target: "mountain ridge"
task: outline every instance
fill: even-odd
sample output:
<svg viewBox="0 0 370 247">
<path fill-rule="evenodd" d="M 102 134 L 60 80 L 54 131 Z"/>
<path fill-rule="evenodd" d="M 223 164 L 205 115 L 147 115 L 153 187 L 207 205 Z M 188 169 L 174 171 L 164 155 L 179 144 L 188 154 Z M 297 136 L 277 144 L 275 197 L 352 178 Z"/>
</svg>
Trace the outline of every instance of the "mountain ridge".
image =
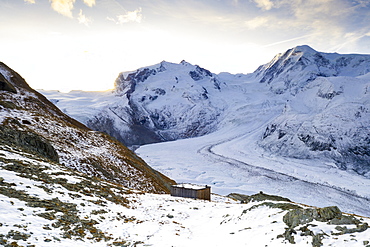
<svg viewBox="0 0 370 247">
<path fill-rule="evenodd" d="M 345 54 L 316 52 L 317 51 L 308 46 L 298 46 L 288 50 L 284 53 L 276 56 L 268 63 L 260 66 L 255 72 L 256 76 L 261 83 L 271 84 L 271 89 L 276 93 L 281 94 L 288 90 L 292 93 L 295 94 L 304 86 L 318 77 L 343 76 L 349 76 L 354 77 L 364 75 L 370 72 L 370 55 L 352 54 Z M 270 83 L 274 80 L 273 84 Z"/>
<path fill-rule="evenodd" d="M 149 167 L 144 161 L 120 143 L 104 133 L 93 131 L 81 123 L 71 118 L 56 107 L 42 95 L 30 88 L 24 79 L 17 73 L 4 64 L 0 64 L 0 72 L 3 77 L 2 83 L 12 85 L 15 90 L 2 90 L 0 96 L 0 106 L 2 110 L 0 116 L 0 136 L 2 136 L 1 145 L 8 146 L 38 155 L 42 158 L 57 162 L 67 167 L 129 187 L 159 193 L 169 192 L 169 186 L 175 182 Z"/>
<path fill-rule="evenodd" d="M 180 138 L 186 138 L 205 134 L 210 132 L 214 125 L 213 120 L 217 118 L 219 111 L 208 98 L 209 93 L 218 93 L 221 89 L 221 83 L 211 72 L 196 65 L 195 66 L 183 61 L 179 64 L 169 63 L 164 61 L 158 64 L 142 68 L 132 72 L 126 72 L 120 73 L 115 82 L 115 88 L 113 92 L 117 96 L 121 96 L 125 102 L 114 103 L 93 118 L 89 119 L 86 123 L 91 128 L 108 133 L 127 145 L 134 145 L 164 141 L 174 140 Z M 121 134 L 119 129 L 123 124 L 129 129 L 128 133 L 124 128 Z M 208 119 L 206 123 L 200 122 L 198 116 L 204 119 Z M 108 119 L 103 117 L 105 115 L 111 116 Z M 167 100 L 171 97 L 177 100 Z M 173 74 L 176 70 L 178 74 Z M 117 129 L 119 131 L 111 131 Z"/>
</svg>

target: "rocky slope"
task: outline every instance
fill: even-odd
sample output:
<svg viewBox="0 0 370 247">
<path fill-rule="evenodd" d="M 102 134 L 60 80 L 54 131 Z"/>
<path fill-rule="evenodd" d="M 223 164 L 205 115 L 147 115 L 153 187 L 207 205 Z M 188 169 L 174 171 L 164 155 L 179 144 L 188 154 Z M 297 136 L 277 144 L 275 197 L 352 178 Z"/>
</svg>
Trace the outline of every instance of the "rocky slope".
<svg viewBox="0 0 370 247">
<path fill-rule="evenodd" d="M 41 159 L 61 164 L 66 167 L 103 179 L 132 188 L 150 192 L 156 192 L 161 193 L 169 191 L 169 186 L 174 182 L 160 173 L 152 169 L 141 159 L 120 143 L 103 133 L 94 131 L 63 113 L 42 95 L 30 88 L 22 77 L 1 62 L 0 67 L 0 145 L 8 150 L 14 150 L 36 155 Z"/>
<path fill-rule="evenodd" d="M 41 160 L 39 156 L 4 146 L 0 146 L 0 246 L 117 246 L 159 246 L 163 247 L 178 246 L 226 246 L 231 244 L 241 246 L 335 246 L 339 247 L 350 246 L 370 246 L 369 218 L 346 214 L 340 211 L 338 207 L 315 208 L 291 202 L 289 199 L 262 193 L 250 196 L 233 194 L 229 197 L 244 201 L 241 203 L 222 196 L 212 195 L 212 201 L 207 201 L 173 197 L 169 195 L 145 193 L 134 190 L 75 171 L 46 160 Z"/>
</svg>

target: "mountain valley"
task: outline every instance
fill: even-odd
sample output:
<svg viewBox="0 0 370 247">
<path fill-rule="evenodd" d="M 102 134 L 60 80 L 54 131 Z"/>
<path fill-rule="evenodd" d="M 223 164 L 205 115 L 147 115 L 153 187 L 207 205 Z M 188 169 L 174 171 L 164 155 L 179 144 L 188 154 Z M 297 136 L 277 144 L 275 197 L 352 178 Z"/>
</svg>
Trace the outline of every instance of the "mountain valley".
<svg viewBox="0 0 370 247">
<path fill-rule="evenodd" d="M 370 56 L 353 54 L 344 55 L 318 52 L 308 46 L 298 46 L 276 56 L 268 63 L 259 67 L 254 73 L 246 74 L 213 73 L 196 65 L 192 65 L 184 61 L 178 64 L 163 62 L 131 72 L 123 72 L 117 77 L 115 90 L 100 93 L 76 91 L 65 93 L 53 91 L 41 91 L 66 113 L 94 129 L 111 134 L 119 140 L 125 139 L 127 145 L 136 151 L 149 165 L 179 182 L 191 182 L 212 185 L 217 193 L 224 194 L 235 192 L 250 194 L 262 190 L 272 194 L 279 194 L 307 204 L 314 204 L 318 206 L 340 205 L 350 212 L 368 215 L 370 211 L 368 190 L 370 165 L 369 148 L 370 133 L 369 96 L 369 80 Z M 146 139 L 129 138 L 136 135 Z M 154 142 L 158 144 L 142 145 Z"/>
<path fill-rule="evenodd" d="M 370 246 L 370 191 L 370 115 L 369 111 L 370 55 L 325 53 L 316 51 L 308 46 L 298 46 L 278 55 L 251 74 L 215 73 L 182 60 L 179 64 L 164 61 L 158 64 L 119 74 L 115 82 L 115 90 L 100 92 L 72 91 L 66 94 L 56 91 L 32 90 L 21 76 L 4 64 L 0 64 L 0 245 L 7 246 L 156 246 L 226 246 L 234 243 L 244 246 Z M 169 196 L 170 186 L 178 182 L 211 185 L 213 194 L 210 202 Z"/>
</svg>

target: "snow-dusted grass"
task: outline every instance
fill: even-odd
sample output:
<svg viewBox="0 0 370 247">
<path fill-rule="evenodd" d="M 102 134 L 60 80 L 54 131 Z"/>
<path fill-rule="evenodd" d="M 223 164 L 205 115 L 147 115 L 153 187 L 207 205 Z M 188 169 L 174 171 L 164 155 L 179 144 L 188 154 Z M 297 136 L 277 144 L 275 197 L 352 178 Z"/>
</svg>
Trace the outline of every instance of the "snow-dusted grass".
<svg viewBox="0 0 370 247">
<path fill-rule="evenodd" d="M 32 156 L 25 157 L 23 153 L 5 149 L 0 151 L 0 244 L 14 246 L 156 246 L 160 247 L 215 246 L 287 246 L 291 245 L 281 236 L 287 226 L 282 220 L 287 211 L 269 206 L 263 202 L 251 202 L 247 204 L 241 204 L 229 198 L 213 194 L 211 201 L 198 200 L 132 191 L 67 169 L 57 165 L 33 159 Z M 314 221 L 309 228 L 314 234 L 326 232 L 322 241 L 325 246 L 363 246 L 364 241 L 370 241 L 369 230 L 353 234 L 332 235 L 332 232 L 338 232 L 333 225 Z M 312 246 L 312 237 L 295 234 L 294 239 L 298 246 Z M 17 171 L 12 168 L 16 163 L 22 168 Z M 361 221 L 370 223 L 368 218 Z M 22 169 L 30 168 L 27 173 Z"/>
<path fill-rule="evenodd" d="M 166 190 L 155 172 L 150 174 L 151 169 L 132 152 L 124 146 L 103 133 L 90 130 L 78 124 L 60 112 L 50 102 L 45 101 L 38 97 L 36 93 L 19 88 L 18 94 L 8 93 L 1 94 L 0 105 L 0 122 L 5 128 L 9 128 L 24 133 L 32 133 L 44 138 L 51 144 L 57 153 L 59 158 L 59 163 L 65 166 L 85 173 L 94 176 L 98 176 L 130 187 L 147 191 L 160 191 Z M 112 92 L 90 93 L 89 101 L 94 98 L 98 94 L 110 99 Z M 82 106 L 76 108 L 80 113 L 85 112 L 91 116 L 94 113 L 84 110 Z M 104 104 L 102 99 L 97 97 L 98 104 Z M 156 184 L 160 185 L 156 188 L 152 186 Z M 84 97 L 77 99 L 83 101 Z M 164 178 L 165 182 L 171 180 Z M 11 104 L 10 108 L 7 104 Z"/>
</svg>

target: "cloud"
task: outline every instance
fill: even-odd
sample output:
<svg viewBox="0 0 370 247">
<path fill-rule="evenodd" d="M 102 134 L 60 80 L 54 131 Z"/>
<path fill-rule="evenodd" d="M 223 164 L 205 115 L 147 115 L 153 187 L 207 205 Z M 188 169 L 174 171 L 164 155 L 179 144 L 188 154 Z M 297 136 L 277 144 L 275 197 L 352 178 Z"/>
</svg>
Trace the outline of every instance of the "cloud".
<svg viewBox="0 0 370 247">
<path fill-rule="evenodd" d="M 96 4 L 95 0 L 83 0 L 86 5 L 90 7 L 94 6 Z"/>
<path fill-rule="evenodd" d="M 25 2 L 31 4 L 35 4 L 35 0 L 24 0 Z"/>
<path fill-rule="evenodd" d="M 249 30 L 250 29 L 256 29 L 261 27 L 267 25 L 268 21 L 269 22 L 268 18 L 260 16 L 259 16 L 255 18 L 247 21 L 245 23 Z"/>
<path fill-rule="evenodd" d="M 50 3 L 51 1 L 51 5 L 52 9 L 61 14 L 65 16 L 70 18 L 74 18 L 73 15 L 72 10 L 74 9 L 74 5 L 76 1 L 77 0 L 49 0 Z M 80 11 L 77 18 L 78 22 L 87 26 L 91 23 L 91 19 L 85 16 L 82 12 L 82 10 L 80 10 Z M 87 6 L 91 7 L 95 4 L 95 0 L 83 0 L 83 1 Z M 24 0 L 30 2 L 35 2 L 35 0 Z"/>
<path fill-rule="evenodd" d="M 116 20 L 114 18 L 108 17 L 106 19 L 113 22 L 116 22 Z M 117 23 L 117 24 L 118 24 L 119 23 Z"/>
<path fill-rule="evenodd" d="M 370 1 L 356 0 L 349 1 L 345 0 L 297 0 L 293 1 L 289 0 L 270 0 L 266 1 L 260 0 L 253 0 L 260 9 L 260 13 L 253 18 L 245 22 L 247 28 L 251 30 L 261 30 L 268 31 L 271 37 L 277 37 L 268 39 L 270 43 L 266 47 L 292 42 L 301 41 L 305 43 L 315 44 L 316 46 L 337 51 L 341 50 L 350 49 L 349 47 L 355 47 L 369 32 L 368 24 L 370 20 Z M 267 2 L 273 2 L 271 6 Z"/>
<path fill-rule="evenodd" d="M 87 17 L 83 14 L 81 8 L 80 10 L 77 20 L 78 18 L 78 20 L 80 24 L 85 24 L 83 25 L 89 26 L 89 23 L 91 23 L 91 19 Z"/>
<path fill-rule="evenodd" d="M 370 36 L 370 32 L 365 33 L 367 32 L 365 31 L 363 32 L 359 31 L 355 31 L 357 32 L 352 32 L 346 33 L 340 41 L 336 45 L 331 48 L 331 50 L 339 52 L 342 49 L 346 47 L 351 47 L 356 46 L 357 42 L 363 38 L 368 37 Z"/>
<path fill-rule="evenodd" d="M 126 11 L 128 12 L 122 15 L 117 16 L 119 22 L 122 23 L 132 22 L 136 22 L 140 23 L 142 19 L 141 8 L 139 8 L 133 11 Z"/>
<path fill-rule="evenodd" d="M 109 17 L 107 17 L 107 19 L 116 23 L 117 24 L 121 24 L 131 22 L 135 22 L 139 23 L 142 21 L 142 17 L 143 18 L 141 13 L 142 9 L 140 8 L 137 9 L 133 11 L 125 11 L 125 13 L 120 15 L 118 15 L 117 14 L 116 19 Z"/>
<path fill-rule="evenodd" d="M 51 3 L 51 7 L 57 12 L 67 17 L 72 18 L 73 18 L 72 9 L 73 11 L 75 0 L 49 0 Z"/>
<path fill-rule="evenodd" d="M 345 0 L 297 0 L 293 1 L 289 0 L 277 0 L 273 1 L 269 0 L 253 0 L 261 10 L 269 10 L 274 9 L 274 11 L 269 11 L 267 16 L 262 13 L 257 17 L 246 22 L 248 28 L 261 27 L 259 26 L 274 28 L 278 30 L 284 30 L 314 32 L 324 35 L 330 33 L 341 35 L 346 27 L 354 18 L 359 7 L 355 0 L 350 3 Z"/>
<path fill-rule="evenodd" d="M 272 1 L 268 0 L 252 0 L 258 5 L 256 6 L 264 10 L 270 10 L 273 6 L 274 8 L 274 3 Z"/>
</svg>

